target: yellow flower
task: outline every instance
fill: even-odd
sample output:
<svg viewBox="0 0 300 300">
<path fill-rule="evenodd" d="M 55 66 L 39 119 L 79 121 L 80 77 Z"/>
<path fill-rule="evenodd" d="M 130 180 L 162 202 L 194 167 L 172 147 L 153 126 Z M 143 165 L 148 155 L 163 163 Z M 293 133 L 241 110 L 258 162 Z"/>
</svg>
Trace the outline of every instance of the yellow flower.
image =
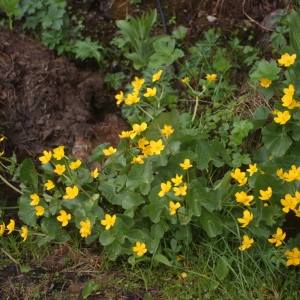
<svg viewBox="0 0 300 300">
<path fill-rule="evenodd" d="M 153 74 L 152 78 L 152 82 L 158 81 L 160 78 L 163 71 L 161 70 L 157 72 L 158 73 Z"/>
<path fill-rule="evenodd" d="M 239 183 L 239 186 L 243 186 L 247 181 L 247 177 L 245 176 L 245 172 L 240 172 L 242 171 L 238 168 L 236 168 L 235 171 L 230 173 L 232 178 L 236 179 Z"/>
<path fill-rule="evenodd" d="M 50 190 L 54 188 L 55 187 L 54 183 L 50 180 L 48 180 L 47 183 L 44 184 L 44 185 L 48 191 L 49 190 Z"/>
<path fill-rule="evenodd" d="M 184 255 L 178 255 L 177 257 L 176 255 L 176 260 L 179 261 L 184 259 L 185 258 Z"/>
<path fill-rule="evenodd" d="M 149 144 L 149 140 L 148 142 L 144 136 L 143 138 L 141 138 L 138 142 L 138 148 L 142 149 L 146 148 L 144 147 Z"/>
<path fill-rule="evenodd" d="M 130 105 L 135 104 L 133 103 L 137 103 L 141 100 L 140 99 L 138 96 L 138 90 L 134 91 L 132 94 L 128 94 L 125 100 L 125 104 Z"/>
<path fill-rule="evenodd" d="M 187 277 L 187 273 L 186 272 L 182 272 L 180 276 L 182 277 L 180 278 L 186 278 Z"/>
<path fill-rule="evenodd" d="M 150 145 L 147 146 L 142 149 L 142 154 L 143 152 L 144 157 L 149 157 L 147 156 L 153 155 L 153 153 L 152 149 Z"/>
<path fill-rule="evenodd" d="M 217 75 L 215 74 L 207 74 L 205 78 L 210 82 L 213 82 L 217 80 Z"/>
<path fill-rule="evenodd" d="M 288 88 L 284 88 L 283 91 L 285 95 L 280 99 L 283 101 L 282 107 L 283 106 L 290 106 L 293 100 L 293 97 L 295 90 L 294 86 L 291 84 L 290 83 Z"/>
<path fill-rule="evenodd" d="M 69 220 L 71 219 L 71 214 L 67 214 L 64 210 L 60 210 L 60 216 L 57 216 L 57 220 L 60 222 L 62 222 L 62 225 L 63 227 L 67 225 Z"/>
<path fill-rule="evenodd" d="M 169 181 L 166 182 L 168 183 L 161 183 L 161 190 L 158 194 L 159 197 L 163 197 L 167 192 L 169 192 L 172 186 L 171 187 L 171 182 Z"/>
<path fill-rule="evenodd" d="M 68 187 L 66 187 L 66 195 L 63 196 L 64 199 L 73 199 L 77 196 L 79 191 L 77 186 L 72 187 L 74 188 Z"/>
<path fill-rule="evenodd" d="M 164 151 L 164 145 L 162 145 L 162 141 L 160 138 L 157 142 L 153 141 L 150 141 L 151 152 L 157 154 L 155 155 L 160 155 L 160 153 L 163 149 Z"/>
<path fill-rule="evenodd" d="M 91 234 L 91 225 L 90 220 L 85 221 L 87 222 L 81 221 L 80 224 L 81 226 L 80 233 L 82 237 L 86 237 Z"/>
<path fill-rule="evenodd" d="M 279 125 L 284 125 L 289 119 L 290 121 L 291 116 L 289 112 L 290 111 L 286 111 L 282 112 L 278 112 L 278 116 L 274 118 L 274 120 L 275 122 L 281 124 Z"/>
<path fill-rule="evenodd" d="M 22 230 L 21 237 L 23 237 L 23 242 L 26 241 L 26 240 L 28 236 L 28 231 L 27 227 L 23 226 L 22 225 L 21 230 Z"/>
<path fill-rule="evenodd" d="M 270 187 L 268 187 L 266 191 L 262 190 L 260 190 L 260 193 L 261 197 L 260 195 L 259 199 L 264 200 L 269 200 L 271 198 L 272 194 L 272 188 Z"/>
<path fill-rule="evenodd" d="M 173 133 L 174 131 L 174 130 L 171 125 L 164 125 L 164 129 L 161 130 L 162 133 L 167 137 Z"/>
<path fill-rule="evenodd" d="M 175 196 L 181 196 L 179 195 L 185 196 L 187 193 L 186 194 L 187 186 L 185 183 L 184 186 L 178 187 L 174 187 L 173 189 L 175 193 Z"/>
<path fill-rule="evenodd" d="M 245 170 L 250 173 L 250 175 L 249 173 L 250 177 L 256 172 L 258 171 L 257 166 L 256 162 L 254 165 L 250 164 L 249 165 L 249 169 Z"/>
<path fill-rule="evenodd" d="M 296 58 L 296 54 L 290 55 L 287 53 L 286 53 L 282 55 L 280 59 L 278 59 L 279 66 L 280 65 L 285 65 L 283 66 L 288 67 L 292 65 L 293 64 L 294 64 Z"/>
<path fill-rule="evenodd" d="M 180 163 L 180 167 L 184 170 L 186 170 L 192 167 L 194 165 L 191 164 L 189 159 L 184 159 L 184 162 L 182 163 Z"/>
<path fill-rule="evenodd" d="M 291 105 L 286 106 L 289 108 L 287 109 L 293 109 L 297 107 L 300 107 L 300 102 L 298 102 L 294 99 L 293 98 L 290 104 Z"/>
<path fill-rule="evenodd" d="M 62 165 L 59 164 L 55 165 L 55 167 L 54 172 L 59 175 L 62 175 L 64 173 L 65 169 L 65 165 Z"/>
<path fill-rule="evenodd" d="M 133 246 L 133 251 L 137 253 L 137 255 L 141 257 L 142 256 L 147 252 L 146 246 L 145 243 L 136 242 L 136 246 L 134 248 Z"/>
<path fill-rule="evenodd" d="M 178 201 L 176 204 L 172 201 L 170 201 L 169 204 L 170 215 L 172 215 L 176 214 L 177 209 L 179 209 L 181 205 Z"/>
<path fill-rule="evenodd" d="M 271 84 L 272 82 L 273 81 L 266 78 L 260 78 L 260 85 L 263 87 L 268 88 Z"/>
<path fill-rule="evenodd" d="M 284 180 L 283 171 L 282 167 L 280 170 L 279 168 L 276 172 L 276 173 L 279 178 Z"/>
<path fill-rule="evenodd" d="M 248 210 L 244 210 L 243 214 L 243 218 L 239 218 L 237 219 L 238 221 L 239 222 L 243 224 L 241 227 L 243 228 L 247 226 L 253 218 L 253 214 Z"/>
<path fill-rule="evenodd" d="M 287 251 L 284 253 L 287 257 L 287 260 L 288 258 L 286 265 L 287 263 L 287 266 L 293 265 L 296 266 L 300 264 L 300 252 L 297 247 L 295 247 L 291 250 L 293 251 Z"/>
<path fill-rule="evenodd" d="M 139 125 L 140 124 L 134 124 L 132 125 L 133 131 L 133 132 L 130 136 L 131 140 L 132 139 L 137 135 L 140 135 L 141 133 L 142 132 L 146 130 L 147 128 L 147 123 L 143 122 Z"/>
<path fill-rule="evenodd" d="M 179 176 L 180 175 L 176 174 L 176 177 L 171 179 L 171 180 L 174 184 L 175 187 L 179 185 L 182 181 L 182 179 L 183 175 Z"/>
<path fill-rule="evenodd" d="M 180 80 L 184 83 L 189 83 L 190 82 L 190 78 L 188 77 L 184 77 L 184 78 Z"/>
<path fill-rule="evenodd" d="M 271 243 L 276 243 L 275 246 L 277 247 L 282 244 L 282 242 L 285 238 L 286 237 L 286 233 L 283 233 L 282 229 L 281 228 L 277 228 L 277 232 L 271 236 L 273 237 L 268 239 L 268 241 Z"/>
<path fill-rule="evenodd" d="M 132 162 L 131 160 L 131 164 L 136 164 L 136 163 L 140 164 L 144 164 L 143 156 L 144 157 L 143 155 L 138 155 L 137 157 L 133 157 Z"/>
<path fill-rule="evenodd" d="M 286 213 L 290 212 L 289 211 L 289 210 L 293 210 L 295 209 L 297 204 L 298 204 L 298 202 L 296 198 L 291 196 L 290 194 L 286 194 L 285 197 L 285 199 L 281 199 L 281 204 L 285 207 L 282 210 Z"/>
<path fill-rule="evenodd" d="M 60 146 L 56 148 L 53 151 L 53 157 L 57 159 L 57 160 L 61 160 L 64 156 L 65 155 L 64 152 L 64 146 Z"/>
<path fill-rule="evenodd" d="M 81 165 L 81 161 L 79 160 L 74 161 L 76 162 L 71 162 L 70 165 L 71 170 L 72 169 L 76 169 L 77 168 Z"/>
<path fill-rule="evenodd" d="M 110 216 L 108 213 L 107 215 L 106 213 L 105 218 L 104 220 L 101 220 L 101 224 L 104 226 L 106 226 L 105 229 L 108 230 L 111 228 L 109 227 L 113 227 L 115 223 L 116 219 L 116 215 Z"/>
<path fill-rule="evenodd" d="M 124 95 L 122 91 L 120 91 L 120 93 L 115 96 L 115 99 L 117 99 L 117 103 L 116 104 L 118 105 L 122 103 L 123 101 Z"/>
<path fill-rule="evenodd" d="M 130 136 L 133 132 L 134 131 L 122 131 L 122 134 L 118 136 L 121 138 L 129 138 Z"/>
<path fill-rule="evenodd" d="M 253 237 L 251 240 L 248 236 L 244 235 L 243 238 L 242 246 L 239 247 L 239 250 L 243 251 L 251 247 L 254 241 Z"/>
<path fill-rule="evenodd" d="M 105 155 L 105 156 L 109 156 L 113 154 L 118 150 L 116 149 L 111 146 L 107 149 L 104 149 L 102 150 Z"/>
<path fill-rule="evenodd" d="M 1 153 L 0 151 L 0 157 L 3 156 L 4 152 L 3 150 Z"/>
<path fill-rule="evenodd" d="M 135 81 L 132 81 L 131 83 L 134 88 L 134 90 L 139 90 L 144 83 L 145 81 L 144 79 L 140 79 L 137 77 L 135 77 Z"/>
<path fill-rule="evenodd" d="M 90 174 L 93 178 L 97 178 L 99 174 L 99 173 L 97 166 L 94 170 L 94 172 L 93 170 Z"/>
<path fill-rule="evenodd" d="M 36 206 L 35 208 L 36 212 L 36 216 L 42 216 L 44 213 L 44 207 L 40 206 Z"/>
<path fill-rule="evenodd" d="M 0 142 L 1 142 L 5 139 L 4 138 L 5 137 L 0 138 Z"/>
<path fill-rule="evenodd" d="M 297 204 L 300 203 L 300 193 L 297 191 L 296 191 L 294 196 L 295 196 L 296 201 L 297 199 Z"/>
<path fill-rule="evenodd" d="M 236 201 L 245 205 L 246 206 L 250 206 L 250 202 L 254 199 L 254 196 L 247 196 L 247 194 L 243 191 L 241 192 L 237 192 L 236 195 L 235 193 Z"/>
<path fill-rule="evenodd" d="M 295 181 L 293 180 L 299 179 L 299 171 L 294 164 L 288 172 L 287 174 L 286 171 L 283 175 L 283 179 L 288 182 Z"/>
<path fill-rule="evenodd" d="M 42 164 L 46 164 L 47 163 L 51 160 L 52 154 L 50 150 L 49 152 L 45 150 L 43 152 L 44 156 L 39 157 L 39 161 L 40 160 Z"/>
<path fill-rule="evenodd" d="M 15 226 L 15 221 L 12 219 L 10 219 L 10 223 L 6 226 L 8 230 L 9 230 L 7 234 L 9 234 L 14 230 Z"/>
<path fill-rule="evenodd" d="M 10 218 L 9 224 L 5 227 L 8 229 L 8 233 L 6 234 L 10 234 L 14 231 L 15 227 L 15 220 L 11 219 Z"/>
<path fill-rule="evenodd" d="M 31 194 L 30 197 L 32 201 L 30 203 L 31 206 L 39 205 L 38 204 L 40 200 L 40 197 L 35 193 L 33 194 Z"/>
<path fill-rule="evenodd" d="M 148 91 L 143 95 L 148 98 L 149 97 L 155 96 L 157 91 L 156 87 L 152 88 L 154 89 L 149 88 L 145 89 Z"/>
<path fill-rule="evenodd" d="M 3 222 L 0 226 L 0 236 L 2 236 L 5 231 L 5 223 Z"/>
</svg>

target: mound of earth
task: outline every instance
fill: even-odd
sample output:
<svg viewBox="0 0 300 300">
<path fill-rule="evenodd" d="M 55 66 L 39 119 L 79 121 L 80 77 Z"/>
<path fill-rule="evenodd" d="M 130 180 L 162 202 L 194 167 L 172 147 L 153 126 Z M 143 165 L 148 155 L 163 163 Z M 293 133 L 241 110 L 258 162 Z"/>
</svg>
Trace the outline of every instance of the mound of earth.
<svg viewBox="0 0 300 300">
<path fill-rule="evenodd" d="M 61 145 L 73 148 L 73 154 L 84 160 L 89 152 L 98 144 L 104 142 L 110 142 L 114 145 L 118 143 L 118 133 L 128 128 L 125 122 L 114 114 L 108 113 L 112 108 L 116 111 L 114 95 L 110 95 L 103 89 L 103 77 L 100 71 L 96 72 L 78 69 L 64 57 L 55 58 L 50 50 L 38 42 L 18 33 L 9 31 L 2 27 L 0 31 L 0 97 L 1 113 L 0 120 L 6 139 L 6 148 L 21 152 L 25 151 L 24 155 L 34 157 L 41 154 L 44 149 L 48 150 Z"/>
</svg>

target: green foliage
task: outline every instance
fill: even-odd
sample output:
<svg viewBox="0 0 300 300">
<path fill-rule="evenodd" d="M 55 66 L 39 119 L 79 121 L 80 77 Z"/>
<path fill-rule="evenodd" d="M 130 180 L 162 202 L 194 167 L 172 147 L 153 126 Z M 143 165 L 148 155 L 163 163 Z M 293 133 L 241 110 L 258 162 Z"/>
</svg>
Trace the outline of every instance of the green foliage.
<svg viewBox="0 0 300 300">
<path fill-rule="evenodd" d="M 181 107 L 168 98 L 174 78 L 167 66 L 183 56 L 183 51 L 176 48 L 175 38 L 159 36 L 150 37 L 150 31 L 156 20 L 156 10 L 149 15 L 143 14 L 140 19 L 129 18 L 116 23 L 130 43 L 132 52 L 126 54 L 136 69 L 144 69 L 143 78 L 136 77 L 127 88 L 116 96 L 124 117 L 133 129 L 122 132 L 119 144 L 114 148 L 107 143 L 96 146 L 88 162 L 97 162 L 102 168 L 91 171 L 86 164 L 68 157 L 61 146 L 45 153 L 41 160 L 42 164 L 37 170 L 30 159 L 25 159 L 18 168 L 15 157 L 3 159 L 12 163 L 8 166 L 2 163 L 2 170 L 8 170 L 15 180 L 20 180 L 19 218 L 29 228 L 28 237 L 40 246 L 52 241 L 63 243 L 69 240 L 73 231 L 78 231 L 88 244 L 98 241 L 109 259 L 114 260 L 121 255 L 127 255 L 129 264 L 134 265 L 142 261 L 169 266 L 182 266 L 174 256 L 184 248 L 201 241 L 201 235 L 211 240 L 225 237 L 232 242 L 232 247 L 241 254 L 241 261 L 246 255 L 253 262 L 260 252 L 269 259 L 268 266 L 272 271 L 284 265 L 299 265 L 300 235 L 293 240 L 285 240 L 285 234 L 280 233 L 289 211 L 299 218 L 300 197 L 298 192 L 300 176 L 299 142 L 300 138 L 299 61 L 297 46 L 298 33 L 290 31 L 291 46 L 281 48 L 281 59 L 255 62 L 257 54 L 253 48 L 243 48 L 244 55 L 250 53 L 250 58 L 231 59 L 227 49 L 219 46 L 220 33 L 213 30 L 204 33 L 204 39 L 189 49 L 190 56 L 182 63 L 179 76 L 183 88 L 175 96 L 184 103 Z M 261 91 L 268 99 L 283 94 L 282 101 L 275 100 L 272 118 L 268 108 L 261 106 L 254 111 L 252 117 L 244 120 L 236 112 L 237 105 L 230 97 L 236 88 L 230 81 L 232 66 L 239 63 L 253 66 L 250 76 L 252 82 L 260 81 Z M 215 275 L 211 285 L 216 289 L 221 281 L 233 270 L 231 257 L 220 252 L 211 271 Z M 74 43 L 78 57 L 84 59 L 94 57 L 99 63 L 102 59 L 97 52 L 101 46 L 88 39 Z M 245 147 L 249 134 L 256 134 L 263 139 L 259 149 Z M 120 73 L 105 78 L 116 89 L 123 77 Z M 234 38 L 230 43 L 231 55 L 241 49 L 240 41 Z M 83 296 L 87 297 L 95 288 L 95 282 L 90 281 L 86 286 Z M 184 29 L 180 29 L 173 36 L 179 38 L 184 37 Z M 45 24 L 57 22 L 53 15 Z M 2 234 L 13 226 L 5 224 Z M 294 247 L 296 260 L 289 254 Z M 54 184 L 48 188 L 49 180 Z"/>
<path fill-rule="evenodd" d="M 155 9 L 150 15 L 143 13 L 140 18 L 134 18 L 128 15 L 127 20 L 120 20 L 116 21 L 116 25 L 120 28 L 123 35 L 131 45 L 131 53 L 125 53 L 125 56 L 133 62 L 133 65 L 136 70 L 147 67 L 148 63 L 150 68 L 156 68 L 161 66 L 164 64 L 168 64 L 172 63 L 179 58 L 183 56 L 183 52 L 179 49 L 175 49 L 175 41 L 169 37 L 165 36 L 155 36 L 151 37 L 151 30 L 157 18 L 157 11 Z M 181 29 L 181 35 L 183 34 Z"/>
<path fill-rule="evenodd" d="M 103 59 L 99 50 L 104 48 L 98 43 L 100 42 L 91 42 L 91 41 L 90 37 L 88 37 L 83 41 L 76 41 L 74 45 L 76 54 L 76 58 L 81 58 L 79 59 L 84 60 L 88 58 L 95 58 L 98 63 Z"/>
<path fill-rule="evenodd" d="M 122 80 L 127 77 L 125 75 L 123 72 L 118 72 L 116 73 L 110 73 L 105 75 L 104 80 L 107 85 L 111 88 L 115 90 L 118 90 L 122 83 Z"/>
<path fill-rule="evenodd" d="M 1 9 L 5 12 L 9 19 L 9 27 L 11 31 L 13 29 L 12 20 L 12 16 L 14 15 L 16 16 L 21 13 L 20 8 L 18 7 L 16 7 L 20 0 L 0 0 L 0 9 Z"/>
<path fill-rule="evenodd" d="M 74 57 L 82 60 L 91 59 L 95 59 L 101 67 L 105 65 L 104 55 L 106 54 L 106 50 L 97 42 L 92 42 L 90 37 L 87 37 L 83 40 L 81 32 L 84 28 L 82 24 L 82 20 L 77 20 L 76 16 L 70 17 L 66 9 L 67 1 L 63 0 L 44 0 L 40 1 L 22 0 L 20 3 L 22 13 L 20 14 L 19 18 L 25 18 L 25 22 L 23 28 L 28 30 L 32 29 L 36 31 L 40 29 L 40 36 L 42 43 L 49 47 L 51 49 L 55 49 L 59 55 L 66 54 L 69 58 Z"/>
</svg>

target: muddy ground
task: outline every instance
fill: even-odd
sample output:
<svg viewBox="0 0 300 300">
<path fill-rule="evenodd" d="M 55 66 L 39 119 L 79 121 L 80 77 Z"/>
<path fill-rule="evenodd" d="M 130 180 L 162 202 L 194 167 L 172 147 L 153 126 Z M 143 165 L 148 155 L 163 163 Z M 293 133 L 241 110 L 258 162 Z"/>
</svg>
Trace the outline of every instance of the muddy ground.
<svg viewBox="0 0 300 300">
<path fill-rule="evenodd" d="M 70 153 L 84 161 L 95 146 L 104 142 L 109 142 L 115 146 L 118 142 L 118 133 L 129 128 L 122 119 L 114 100 L 116 92 L 108 89 L 104 82 L 105 70 L 101 70 L 92 62 L 69 61 L 66 57 L 57 57 L 55 51 L 51 51 L 33 38 L 31 32 L 20 33 L 22 23 L 17 21 L 14 33 L 4 27 L 0 27 L 0 133 L 6 137 L 2 148 L 8 156 L 15 151 L 19 159 L 30 157 L 35 161 L 44 149 L 50 150 L 60 145 L 67 146 Z M 32 269 L 29 273 L 21 273 L 18 266 L 5 252 L 0 252 L 0 299 L 35 299 L 33 294 L 36 288 L 41 299 L 81 299 L 80 293 L 87 279 L 92 277 L 100 270 L 97 266 L 99 257 L 90 255 L 74 258 L 74 253 L 67 247 L 59 248 L 41 262 L 29 261 Z M 225 36 L 236 30 L 241 32 L 240 39 L 247 39 L 243 29 L 250 24 L 256 35 L 256 43 L 261 35 L 266 33 L 259 25 L 267 14 L 274 10 L 277 2 L 278 7 L 285 7 L 285 2 L 261 0 L 202 1 L 196 0 L 161 0 L 167 24 L 167 32 L 171 33 L 177 26 L 182 25 L 188 28 L 187 42 L 192 43 L 202 38 L 203 32 L 213 27 L 220 27 Z M 157 0 L 146 0 L 138 7 L 131 5 L 128 0 L 94 1 L 69 0 L 73 12 L 83 14 L 86 26 L 85 35 L 91 35 L 98 29 L 98 39 L 105 47 L 116 34 L 118 30 L 114 24 L 115 20 L 126 18 L 126 14 L 138 15 L 143 11 L 150 11 L 157 7 Z M 120 285 L 112 284 L 113 293 L 108 293 L 106 284 L 100 293 L 87 299 L 142 299 L 146 291 L 134 291 L 130 293 Z M 116 277 L 117 270 L 107 275 L 97 275 L 98 279 L 109 282 L 111 277 Z M 160 299 L 158 290 L 154 286 L 150 291 L 155 299 Z M 154 33 L 161 34 L 163 30 L 160 18 Z M 47 274 L 45 281 L 41 280 L 41 276 L 31 279 L 34 273 Z M 217 17 L 216 22 L 208 22 L 207 15 Z M 63 264 L 67 257 L 72 263 L 68 268 Z M 78 266 L 85 266 L 85 272 L 78 271 Z M 53 291 L 59 292 L 61 298 L 54 296 Z M 8 196 L 6 190 L 1 196 Z"/>
</svg>

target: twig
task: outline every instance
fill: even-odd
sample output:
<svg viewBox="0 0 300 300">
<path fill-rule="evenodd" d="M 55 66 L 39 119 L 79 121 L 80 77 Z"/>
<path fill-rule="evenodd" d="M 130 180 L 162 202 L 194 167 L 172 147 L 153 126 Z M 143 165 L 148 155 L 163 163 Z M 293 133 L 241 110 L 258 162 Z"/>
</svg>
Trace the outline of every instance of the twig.
<svg viewBox="0 0 300 300">
<path fill-rule="evenodd" d="M 0 177 L 0 179 L 7 185 L 22 195 L 24 193 L 22 192 L 18 189 L 12 185 L 5 179 L 4 178 L 1 174 Z"/>
<path fill-rule="evenodd" d="M 1 247 L 1 251 L 13 261 L 16 265 L 21 266 L 21 264 L 17 261 L 9 254 L 2 248 Z"/>
<path fill-rule="evenodd" d="M 242 9 L 245 16 L 253 22 L 255 23 L 260 27 L 265 30 L 273 32 L 275 31 L 272 29 L 267 28 L 263 26 L 258 22 L 253 19 L 245 12 L 244 8 L 246 0 L 244 0 L 242 5 Z"/>
</svg>

